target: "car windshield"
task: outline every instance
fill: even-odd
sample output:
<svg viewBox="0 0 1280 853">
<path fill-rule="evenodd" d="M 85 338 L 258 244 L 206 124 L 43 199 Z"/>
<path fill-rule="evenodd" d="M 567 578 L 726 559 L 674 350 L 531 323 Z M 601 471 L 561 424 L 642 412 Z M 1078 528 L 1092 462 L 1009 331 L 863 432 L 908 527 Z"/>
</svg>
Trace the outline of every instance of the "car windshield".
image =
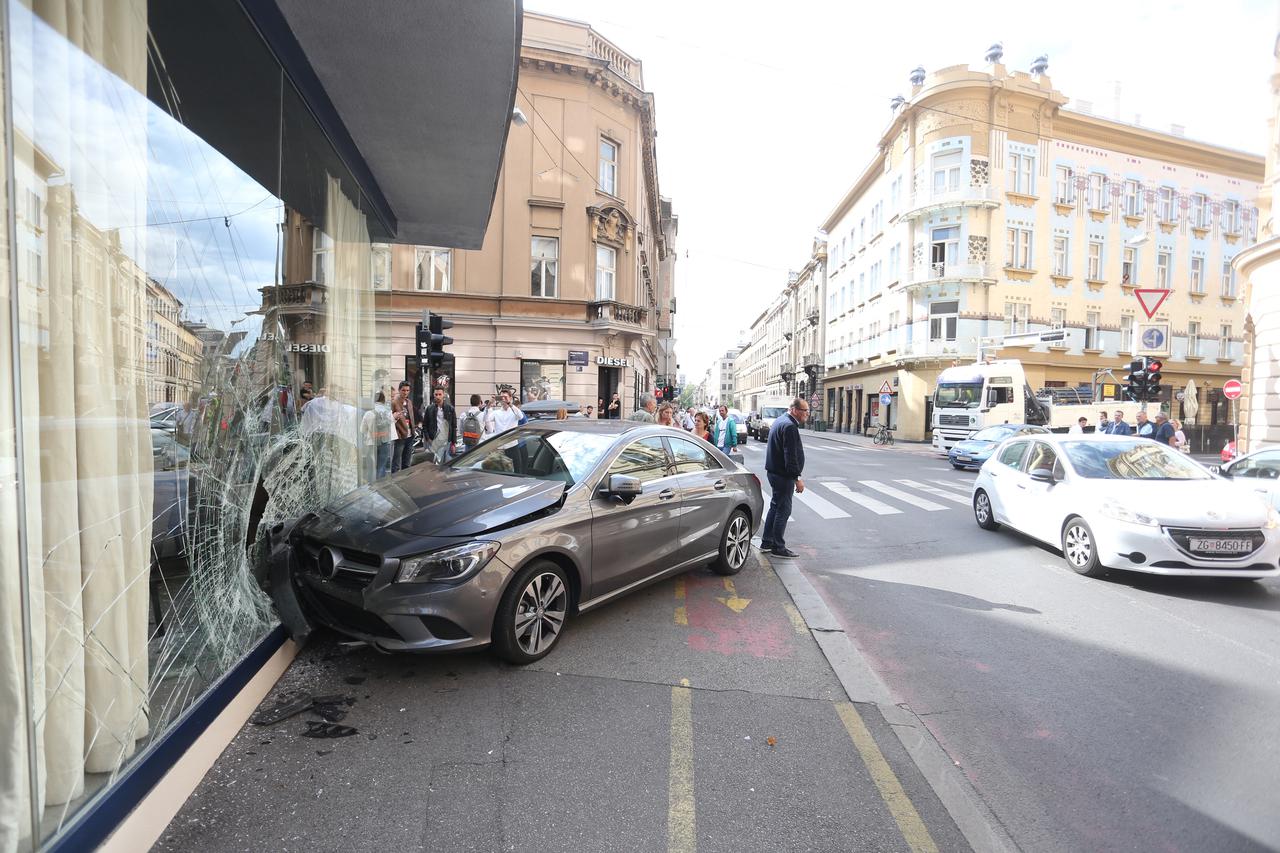
<svg viewBox="0 0 1280 853">
<path fill-rule="evenodd" d="M 776 407 L 769 407 L 767 406 L 762 408 L 762 412 L 761 416 L 764 418 L 776 418 L 783 414 L 786 410 L 786 406 Z"/>
<path fill-rule="evenodd" d="M 1015 427 L 1004 425 L 986 427 L 979 431 L 972 436 L 972 440 L 998 442 L 1003 440 L 1016 431 Z"/>
<path fill-rule="evenodd" d="M 1196 463 L 1169 448 L 1145 439 L 1136 439 L 1132 441 L 1086 441 L 1064 442 L 1063 447 L 1068 458 L 1079 475 L 1091 479 L 1185 480 L 1210 480 L 1213 476 Z"/>
<path fill-rule="evenodd" d="M 477 470 L 511 476 L 563 481 L 572 485 L 586 476 L 606 454 L 614 442 L 615 436 L 588 432 L 516 429 L 487 440 L 450 463 L 451 468 Z"/>
<path fill-rule="evenodd" d="M 941 383 L 935 391 L 934 403 L 936 407 L 945 408 L 976 408 L 981 398 L 982 382 L 950 383 Z"/>
</svg>

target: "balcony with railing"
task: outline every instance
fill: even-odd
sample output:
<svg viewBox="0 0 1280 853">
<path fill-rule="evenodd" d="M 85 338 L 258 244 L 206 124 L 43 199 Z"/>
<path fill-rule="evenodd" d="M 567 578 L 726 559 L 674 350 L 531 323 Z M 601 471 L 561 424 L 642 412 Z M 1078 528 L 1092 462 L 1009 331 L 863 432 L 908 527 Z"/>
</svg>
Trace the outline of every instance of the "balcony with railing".
<svg viewBox="0 0 1280 853">
<path fill-rule="evenodd" d="M 900 215 L 903 220 L 920 217 L 932 212 L 949 208 L 962 207 L 985 209 L 994 209 L 1000 205 L 995 189 L 989 184 L 939 188 L 930 187 L 913 193 L 908 200 L 906 210 Z"/>
<path fill-rule="evenodd" d="M 936 358 L 960 356 L 976 356 L 977 352 L 976 345 L 971 341 L 957 340 L 916 340 L 906 344 L 900 348 L 897 354 L 899 358 Z"/>
<path fill-rule="evenodd" d="M 932 284 L 953 283 L 962 283 L 992 285 L 996 283 L 995 269 L 992 265 L 984 263 L 957 263 L 936 262 L 928 264 L 915 265 L 908 270 L 907 289 L 918 288 Z"/>
<path fill-rule="evenodd" d="M 806 313 L 806 319 L 809 324 L 814 326 L 818 325 L 820 318 L 820 311 L 817 307 L 813 307 Z"/>
<path fill-rule="evenodd" d="M 586 314 L 588 323 L 594 327 L 602 327 L 619 326 L 638 330 L 647 328 L 647 310 L 641 307 L 628 305 L 611 300 L 588 302 Z"/>
</svg>

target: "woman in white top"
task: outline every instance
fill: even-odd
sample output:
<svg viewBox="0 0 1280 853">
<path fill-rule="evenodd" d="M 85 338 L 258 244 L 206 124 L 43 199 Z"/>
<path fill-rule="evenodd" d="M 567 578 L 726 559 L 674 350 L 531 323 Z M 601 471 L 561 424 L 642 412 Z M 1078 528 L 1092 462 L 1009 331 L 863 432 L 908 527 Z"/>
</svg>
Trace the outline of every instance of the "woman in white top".
<svg viewBox="0 0 1280 853">
<path fill-rule="evenodd" d="M 1174 436 L 1174 442 L 1173 446 L 1182 453 L 1190 454 L 1191 452 L 1187 438 L 1183 431 L 1181 421 L 1173 418 L 1170 422 L 1175 431 Z"/>
</svg>

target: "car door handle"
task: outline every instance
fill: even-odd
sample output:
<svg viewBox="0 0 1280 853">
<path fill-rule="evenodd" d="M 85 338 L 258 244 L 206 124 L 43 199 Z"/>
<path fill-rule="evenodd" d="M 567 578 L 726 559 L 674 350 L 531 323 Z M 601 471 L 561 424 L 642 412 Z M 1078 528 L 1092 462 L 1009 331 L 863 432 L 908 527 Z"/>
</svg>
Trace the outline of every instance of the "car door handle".
<svg viewBox="0 0 1280 853">
<path fill-rule="evenodd" d="M 1020 489 L 1025 489 L 1028 487 L 1024 484 L 1020 483 L 1016 486 Z"/>
<path fill-rule="evenodd" d="M 726 488 L 726 484 L 724 480 L 718 480 L 713 484 L 713 488 L 718 491 L 722 491 Z"/>
<path fill-rule="evenodd" d="M 675 494 L 674 490 L 670 489 L 663 489 L 658 495 L 659 500 L 670 500 L 674 498 Z"/>
</svg>

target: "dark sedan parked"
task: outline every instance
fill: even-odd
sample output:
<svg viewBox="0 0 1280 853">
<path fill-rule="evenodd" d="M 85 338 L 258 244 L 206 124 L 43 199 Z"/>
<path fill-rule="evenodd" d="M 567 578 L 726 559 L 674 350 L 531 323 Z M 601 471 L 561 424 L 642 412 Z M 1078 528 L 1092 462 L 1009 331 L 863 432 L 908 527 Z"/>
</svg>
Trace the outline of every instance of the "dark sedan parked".
<svg viewBox="0 0 1280 853">
<path fill-rule="evenodd" d="M 956 444 L 948 453 L 948 458 L 955 469 L 962 470 L 968 468 L 979 469 L 992 453 L 1005 439 L 1015 436 L 1034 434 L 1047 434 L 1049 430 L 1041 426 L 1022 424 L 1001 424 L 985 427 L 966 439 Z"/>
<path fill-rule="evenodd" d="M 385 650 L 436 651 L 492 646 L 498 655 L 517 664 L 538 660 L 553 648 L 567 619 L 650 583 L 706 564 L 726 576 L 740 571 L 749 555 L 751 533 L 762 521 L 763 502 L 758 478 L 709 444 L 680 430 L 628 421 L 575 419 L 532 423 L 492 437 L 443 467 L 417 466 L 351 492 L 323 510 L 272 530 L 271 590 L 292 633 L 305 636 L 311 619 Z"/>
</svg>

